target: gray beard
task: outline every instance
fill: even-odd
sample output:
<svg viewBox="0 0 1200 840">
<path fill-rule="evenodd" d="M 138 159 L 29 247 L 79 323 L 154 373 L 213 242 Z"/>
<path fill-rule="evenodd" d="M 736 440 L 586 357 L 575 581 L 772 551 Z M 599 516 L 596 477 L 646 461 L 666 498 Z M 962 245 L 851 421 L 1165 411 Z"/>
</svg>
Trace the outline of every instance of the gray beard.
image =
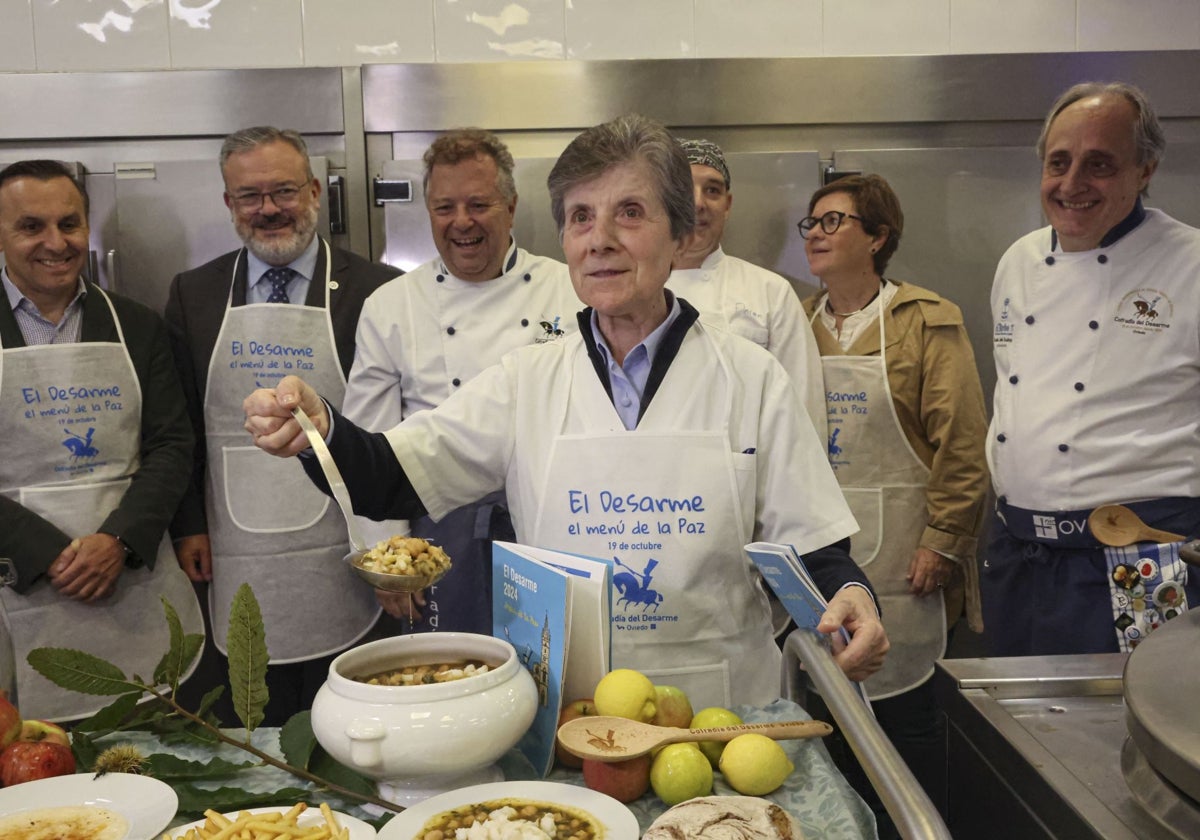
<svg viewBox="0 0 1200 840">
<path fill-rule="evenodd" d="M 294 220 L 294 232 L 286 238 L 267 241 L 260 240 L 255 237 L 256 229 L 245 223 L 235 223 L 236 231 L 251 254 L 269 265 L 285 265 L 292 262 L 302 254 L 310 244 L 315 233 L 318 214 L 315 206 L 308 211 L 297 214 Z"/>
</svg>

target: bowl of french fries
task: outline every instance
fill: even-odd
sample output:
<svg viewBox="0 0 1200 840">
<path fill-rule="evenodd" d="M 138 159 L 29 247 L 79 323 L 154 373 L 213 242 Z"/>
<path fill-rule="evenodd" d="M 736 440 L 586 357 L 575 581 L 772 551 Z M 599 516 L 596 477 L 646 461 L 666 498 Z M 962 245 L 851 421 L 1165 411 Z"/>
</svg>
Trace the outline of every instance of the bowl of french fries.
<svg viewBox="0 0 1200 840">
<path fill-rule="evenodd" d="M 321 802 L 319 807 L 311 807 L 304 803 L 298 803 L 292 806 L 258 808 L 225 814 L 210 809 L 205 811 L 203 819 L 163 833 L 161 840 L 241 840 L 248 837 L 254 840 L 369 840 L 375 836 L 375 831 L 369 824 L 350 816 L 331 810 L 327 804 Z"/>
<path fill-rule="evenodd" d="M 517 743 L 531 725 L 539 702 L 537 686 L 512 645 L 501 639 L 470 633 L 439 632 L 396 636 L 367 643 L 344 652 L 331 663 L 326 681 L 315 697 L 311 711 L 312 729 L 319 743 L 334 759 L 379 782 L 379 793 L 384 799 L 406 805 L 450 789 L 500 779 L 494 764 Z"/>
<path fill-rule="evenodd" d="M 442 548 L 418 537 L 395 536 L 379 542 L 365 552 L 352 552 L 345 557 L 357 574 L 377 589 L 393 592 L 416 592 L 427 588 L 442 578 L 451 569 L 451 561 Z"/>
</svg>

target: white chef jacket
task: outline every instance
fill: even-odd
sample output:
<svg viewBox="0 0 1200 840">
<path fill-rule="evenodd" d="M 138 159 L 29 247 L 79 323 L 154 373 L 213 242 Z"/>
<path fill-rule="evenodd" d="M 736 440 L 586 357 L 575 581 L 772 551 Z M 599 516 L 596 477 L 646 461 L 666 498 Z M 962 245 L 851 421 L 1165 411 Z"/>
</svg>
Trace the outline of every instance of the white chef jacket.
<svg viewBox="0 0 1200 840">
<path fill-rule="evenodd" d="M 999 263 L 991 298 L 994 354 L 998 376 L 986 454 L 997 494 L 1012 505 L 1033 510 L 1083 510 L 1107 503 L 1166 497 L 1200 497 L 1200 294 L 1200 231 L 1149 208 L 1143 223 L 1111 245 L 1082 252 L 1051 251 L 1051 227 L 1027 235 L 1012 245 Z"/>
<path fill-rule="evenodd" d="M 799 298 L 788 281 L 780 275 L 738 258 L 726 255 L 720 246 L 695 269 L 675 269 L 671 275 L 666 287 L 700 311 L 703 322 L 718 325 L 763 347 L 776 357 L 790 375 L 821 441 L 826 439 L 826 407 L 821 359 L 810 324 L 804 314 Z"/>
<path fill-rule="evenodd" d="M 576 332 L 561 342 L 517 350 L 462 388 L 434 412 L 421 413 L 385 433 L 395 454 L 431 517 L 436 518 L 491 491 L 506 488 L 518 541 L 528 538 L 537 512 L 553 436 L 580 432 L 569 424 L 561 428 L 562 406 L 573 404 L 571 360 L 583 338 Z M 859 530 L 827 462 L 823 445 L 806 422 L 790 377 L 773 357 L 748 342 L 697 322 L 691 327 L 665 377 L 686 377 L 700 385 L 720 364 L 713 348 L 724 355 L 735 378 L 731 417 L 698 386 L 696 400 L 674 411 L 644 415 L 639 429 L 651 422 L 671 431 L 710 430 L 728 423 L 731 452 L 755 456 L 756 488 L 753 517 L 747 517 L 742 541 L 763 540 L 792 544 L 801 555 L 836 542 Z M 598 377 L 575 378 L 574 388 L 604 389 Z M 561 491 L 570 492 L 570 476 L 562 476 Z M 641 465 L 630 463 L 630 476 L 635 477 Z M 705 341 L 701 331 L 707 331 L 713 343 Z"/>
<path fill-rule="evenodd" d="M 344 415 L 369 431 L 384 431 L 420 410 L 433 408 L 511 350 L 531 344 L 553 341 L 577 329 L 576 314 L 583 307 L 574 290 L 566 265 L 549 258 L 533 255 L 517 247 L 514 240 L 505 256 L 503 275 L 490 281 L 469 282 L 453 276 L 437 258 L 383 285 L 366 299 L 357 325 L 356 350 L 342 409 Z M 409 530 L 401 523 L 378 523 L 359 518 L 369 543 Z"/>
</svg>

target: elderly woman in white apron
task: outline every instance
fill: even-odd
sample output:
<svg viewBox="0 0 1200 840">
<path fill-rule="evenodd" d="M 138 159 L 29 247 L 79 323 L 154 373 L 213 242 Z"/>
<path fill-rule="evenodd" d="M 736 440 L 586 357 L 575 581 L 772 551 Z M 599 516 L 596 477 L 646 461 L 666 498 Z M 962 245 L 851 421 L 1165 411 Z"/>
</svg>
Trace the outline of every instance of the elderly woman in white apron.
<svg viewBox="0 0 1200 840">
<path fill-rule="evenodd" d="M 973 630 L 982 630 L 975 548 L 988 484 L 983 451 L 986 417 L 981 386 L 959 308 L 937 294 L 905 282 L 883 279 L 883 273 L 898 245 L 904 222 L 898 199 L 883 177 L 868 175 L 842 178 L 818 190 L 810 199 L 809 214 L 799 225 L 812 271 L 826 290 L 805 301 L 822 357 L 828 414 L 828 458 L 862 530 L 854 539 L 854 555 L 875 585 L 892 648 L 884 668 L 865 682 L 879 721 L 930 793 L 935 795 L 945 762 L 937 752 L 942 732 L 930 681 L 936 660 L 945 654 L 947 630 L 965 610 Z"/>
<path fill-rule="evenodd" d="M 768 703 L 778 696 L 781 658 L 773 639 L 767 597 L 742 547 L 754 538 L 790 543 L 805 555 L 819 587 L 832 601 L 823 630 L 845 624 L 855 635 L 839 658 L 848 673 L 861 679 L 879 667 L 887 645 L 865 578 L 846 554 L 846 538 L 856 530 L 808 417 L 785 371 L 768 352 L 739 337 L 703 327 L 693 307 L 664 290 L 673 257 L 693 225 L 694 205 L 690 168 L 682 149 L 660 125 L 641 117 L 625 117 L 581 133 L 560 157 L 549 178 L 553 208 L 576 292 L 588 307 L 579 317 L 580 332 L 561 341 L 516 350 L 433 411 L 418 413 L 383 435 L 368 435 L 335 415 L 330 443 L 358 510 L 374 517 L 428 512 L 433 518 L 496 489 L 506 488 L 518 540 L 543 547 L 613 557 L 633 572 L 619 576 L 626 589 L 614 593 L 613 666 L 638 668 L 657 682 L 680 686 L 697 706 Z M 286 457 L 307 447 L 287 409 L 298 402 L 325 433 L 331 415 L 310 387 L 289 379 L 277 389 L 257 391 L 246 400 L 247 426 L 261 448 Z M 614 544 L 604 529 L 623 528 L 628 536 Z"/>
</svg>

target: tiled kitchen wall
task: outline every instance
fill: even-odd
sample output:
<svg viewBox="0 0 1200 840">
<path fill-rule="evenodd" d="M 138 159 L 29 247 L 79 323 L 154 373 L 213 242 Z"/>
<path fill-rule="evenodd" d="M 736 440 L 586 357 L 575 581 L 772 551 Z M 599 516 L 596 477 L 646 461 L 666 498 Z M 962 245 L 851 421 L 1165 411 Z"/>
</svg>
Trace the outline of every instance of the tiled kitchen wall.
<svg viewBox="0 0 1200 840">
<path fill-rule="evenodd" d="M 0 72 L 34 72 L 357 65 L 375 62 L 470 62 L 518 59 L 610 59 L 815 56 L 1200 49 L 1200 2 L 1196 0 L 520 0 L 98 0 L 0 0 Z"/>
</svg>

